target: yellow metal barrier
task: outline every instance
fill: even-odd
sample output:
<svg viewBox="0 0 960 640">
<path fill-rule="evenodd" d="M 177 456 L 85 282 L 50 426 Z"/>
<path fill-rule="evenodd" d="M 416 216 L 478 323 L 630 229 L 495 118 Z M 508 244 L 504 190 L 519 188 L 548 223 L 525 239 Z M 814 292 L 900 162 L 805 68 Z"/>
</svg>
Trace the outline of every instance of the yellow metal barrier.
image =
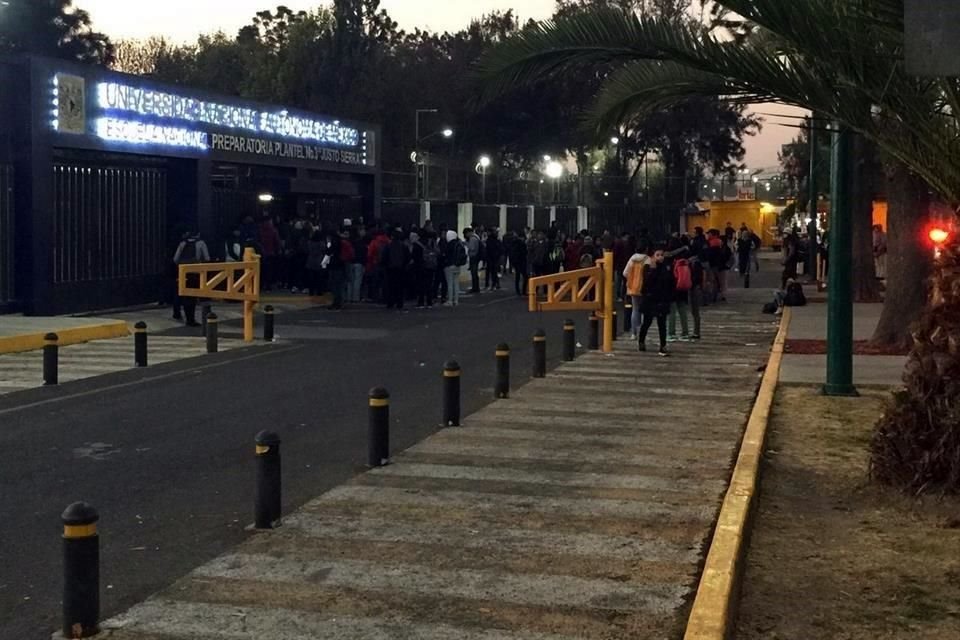
<svg viewBox="0 0 960 640">
<path fill-rule="evenodd" d="M 603 258 L 596 261 L 595 267 L 533 278 L 529 282 L 529 308 L 530 312 L 547 311 L 566 311 L 579 310 L 594 311 L 603 321 L 603 353 L 612 353 L 613 349 L 615 296 L 613 289 L 614 276 L 613 271 L 614 265 L 612 252 L 606 251 Z M 540 289 L 545 289 L 545 294 L 542 298 L 539 294 Z"/>
<path fill-rule="evenodd" d="M 179 296 L 186 297 L 242 301 L 244 314 L 244 340 L 251 343 L 254 339 L 254 310 L 260 299 L 260 257 L 250 248 L 244 251 L 243 262 L 190 264 L 179 265 Z"/>
</svg>

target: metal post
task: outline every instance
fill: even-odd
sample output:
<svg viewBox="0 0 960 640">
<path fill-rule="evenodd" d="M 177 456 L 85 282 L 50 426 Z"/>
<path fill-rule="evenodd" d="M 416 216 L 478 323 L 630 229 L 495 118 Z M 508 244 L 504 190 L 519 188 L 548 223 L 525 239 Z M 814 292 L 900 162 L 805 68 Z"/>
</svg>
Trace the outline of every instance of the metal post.
<svg viewBox="0 0 960 640">
<path fill-rule="evenodd" d="M 372 468 L 388 465 L 390 455 L 389 450 L 389 413 L 390 395 L 386 389 L 378 387 L 373 389 L 369 392 L 368 452 L 368 466 Z"/>
<path fill-rule="evenodd" d="M 201 321 L 202 335 L 206 337 L 207 333 L 208 318 L 213 313 L 212 304 L 206 303 L 202 305 L 201 312 Z"/>
<path fill-rule="evenodd" d="M 576 336 L 575 338 L 576 327 L 574 321 L 569 319 L 564 322 L 563 357 L 564 362 L 571 362 L 575 360 L 576 354 Z"/>
<path fill-rule="evenodd" d="M 274 309 L 271 305 L 267 305 L 264 310 L 264 341 L 269 342 L 274 342 L 275 326 L 275 314 Z"/>
<path fill-rule="evenodd" d="M 809 204 L 808 214 L 811 221 L 807 226 L 808 240 L 807 275 L 816 278 L 817 257 L 819 244 L 817 223 L 818 217 L 818 186 L 816 181 L 817 153 L 818 144 L 817 137 L 817 120 L 811 116 L 809 133 L 810 143 L 810 162 L 808 183 L 809 189 Z"/>
<path fill-rule="evenodd" d="M 613 327 L 613 338 L 616 340 L 619 336 L 620 332 L 619 315 L 618 311 L 614 310 L 612 313 L 612 317 L 611 324 Z"/>
<path fill-rule="evenodd" d="M 605 251 L 604 256 L 602 273 L 603 279 L 603 301 L 604 319 L 605 319 L 603 331 L 603 352 L 610 355 L 613 351 L 613 344 L 615 329 L 615 318 L 614 314 L 615 306 L 615 297 L 613 288 L 614 280 L 614 263 L 612 251 Z"/>
<path fill-rule="evenodd" d="M 451 360 L 445 363 L 443 371 L 443 426 L 448 427 L 454 426 L 457 427 L 461 425 L 461 379 L 462 371 L 460 366 L 455 360 Z"/>
<path fill-rule="evenodd" d="M 45 344 L 43 348 L 43 373 L 44 385 L 49 386 L 54 386 L 58 385 L 58 370 L 59 340 L 57 333 L 47 333 L 44 338 Z"/>
<path fill-rule="evenodd" d="M 219 333 L 218 318 L 216 314 L 210 313 L 206 319 L 206 345 L 208 354 L 214 354 L 218 352 L 218 343 Z"/>
<path fill-rule="evenodd" d="M 633 306 L 631 301 L 626 301 L 624 307 L 623 330 L 624 333 L 629 334 L 632 332 L 632 324 Z"/>
<path fill-rule="evenodd" d="M 546 346 L 547 338 L 544 329 L 538 329 L 535 333 L 533 339 L 534 356 L 533 373 L 533 378 L 546 378 Z"/>
<path fill-rule="evenodd" d="M 836 396 L 853 396 L 858 395 L 853 383 L 853 312 L 852 289 L 852 206 L 850 189 L 853 160 L 851 152 L 852 131 L 836 122 L 834 132 L 832 167 L 833 190 L 831 210 L 827 341 L 827 368 L 826 383 L 823 389 L 825 395 Z"/>
<path fill-rule="evenodd" d="M 136 324 L 134 329 L 135 333 L 134 337 L 135 343 L 135 367 L 148 367 L 148 361 L 147 324 L 141 321 Z"/>
<path fill-rule="evenodd" d="M 495 396 L 499 399 L 505 399 L 509 397 L 510 387 L 510 349 L 509 345 L 505 343 L 501 343 L 496 350 L 496 381 Z"/>
<path fill-rule="evenodd" d="M 62 620 L 62 633 L 65 638 L 84 638 L 96 635 L 99 631 L 98 625 L 100 612 L 99 540 L 97 529 L 98 512 L 91 506 L 81 501 L 68 506 L 61 516 L 63 527 L 63 554 L 64 572 Z"/>
<path fill-rule="evenodd" d="M 264 430 L 258 433 L 255 438 L 256 474 L 255 513 L 255 529 L 270 529 L 281 519 L 282 511 L 281 501 L 282 481 L 280 449 L 281 441 L 279 435 L 273 432 Z"/>
<path fill-rule="evenodd" d="M 595 314 L 591 314 L 589 321 L 589 335 L 588 348 L 591 350 L 599 350 L 599 319 Z"/>
</svg>

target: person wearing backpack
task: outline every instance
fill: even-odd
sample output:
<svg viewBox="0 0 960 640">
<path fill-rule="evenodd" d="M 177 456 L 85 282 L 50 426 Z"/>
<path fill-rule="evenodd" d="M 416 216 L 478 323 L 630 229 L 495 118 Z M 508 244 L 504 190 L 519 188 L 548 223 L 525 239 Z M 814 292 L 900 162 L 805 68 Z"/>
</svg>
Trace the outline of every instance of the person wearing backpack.
<svg viewBox="0 0 960 640">
<path fill-rule="evenodd" d="M 675 295 L 670 309 L 668 327 L 668 342 L 685 341 L 690 341 L 688 317 L 688 311 L 690 299 L 690 293 L 693 288 L 693 271 L 688 257 L 678 257 L 673 261 L 672 270 L 675 282 Z M 676 328 L 678 315 L 680 319 L 682 334 L 678 339 Z"/>
<path fill-rule="evenodd" d="M 346 232 L 339 234 L 331 230 L 327 235 L 323 262 L 326 266 L 329 287 L 333 298 L 332 304 L 326 307 L 330 310 L 342 310 L 346 284 L 346 267 L 353 259 L 353 248 L 346 238 Z"/>
<path fill-rule="evenodd" d="M 454 230 L 447 230 L 446 235 L 446 244 L 443 258 L 447 292 L 447 300 L 444 305 L 454 307 L 459 305 L 460 291 L 460 278 L 462 269 L 468 262 L 468 254 L 465 246 Z"/>
<path fill-rule="evenodd" d="M 434 297 L 433 282 L 435 281 L 440 259 L 435 233 L 429 233 L 426 237 L 425 242 L 421 242 L 419 238 L 415 239 L 416 234 L 410 234 L 413 242 L 413 259 L 416 276 L 417 290 L 417 308 L 425 308 L 429 309 L 433 307 Z M 418 253 L 419 255 L 419 267 L 418 264 Z"/>
<path fill-rule="evenodd" d="M 750 276 L 753 263 L 752 255 L 754 251 L 753 235 L 744 223 L 739 231 L 736 242 L 736 247 L 738 262 L 738 268 L 743 284 L 744 288 L 750 288 Z"/>
<path fill-rule="evenodd" d="M 479 266 L 481 261 L 481 252 L 482 244 L 480 238 L 471 227 L 466 227 L 463 232 L 463 236 L 465 240 L 468 254 L 469 271 L 471 276 L 471 288 L 468 293 L 475 294 L 480 294 Z"/>
<path fill-rule="evenodd" d="M 623 278 L 626 284 L 626 292 L 632 301 L 631 334 L 632 339 L 637 339 L 642 320 L 642 312 L 643 300 L 642 296 L 645 268 L 651 261 L 648 255 L 639 251 L 632 255 L 622 273 Z"/>
<path fill-rule="evenodd" d="M 654 253 L 652 263 L 644 267 L 642 297 L 643 295 L 643 319 L 638 338 L 638 348 L 641 352 L 646 351 L 646 336 L 655 319 L 657 323 L 660 342 L 658 355 L 665 357 L 669 355 L 666 348 L 667 338 L 667 332 L 666 319 L 675 295 L 675 279 L 666 262 L 665 250 L 659 247 Z"/>
<path fill-rule="evenodd" d="M 173 257 L 174 265 L 205 263 L 210 261 L 210 254 L 204 241 L 199 238 L 199 234 L 185 232 L 180 243 L 177 248 Z M 185 316 L 186 326 L 193 327 L 199 326 L 196 320 L 197 297 L 187 296 L 181 297 L 177 286 L 173 309 L 173 319 L 180 320 Z M 199 274 L 188 274 L 187 279 L 187 286 L 193 288 L 199 287 Z M 179 279 L 179 267 L 176 275 Z M 183 312 L 181 316 L 181 307 Z"/>
</svg>

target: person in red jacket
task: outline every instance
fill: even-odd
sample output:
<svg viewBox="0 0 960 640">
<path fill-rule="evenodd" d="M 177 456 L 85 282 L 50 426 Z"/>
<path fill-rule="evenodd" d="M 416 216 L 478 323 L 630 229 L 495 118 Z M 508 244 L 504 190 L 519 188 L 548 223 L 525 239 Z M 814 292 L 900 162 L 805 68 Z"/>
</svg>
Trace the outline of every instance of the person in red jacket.
<svg viewBox="0 0 960 640">
<path fill-rule="evenodd" d="M 383 291 L 384 289 L 384 271 L 381 258 L 384 248 L 389 244 L 390 240 L 381 228 L 376 228 L 373 232 L 373 236 L 369 244 L 368 249 L 366 269 L 369 279 L 370 297 L 373 301 L 379 303 L 384 301 Z"/>
<path fill-rule="evenodd" d="M 564 249 L 564 271 L 572 271 L 580 269 L 580 256 L 583 245 L 583 241 L 582 236 L 578 235 L 573 238 L 567 240 Z"/>
</svg>

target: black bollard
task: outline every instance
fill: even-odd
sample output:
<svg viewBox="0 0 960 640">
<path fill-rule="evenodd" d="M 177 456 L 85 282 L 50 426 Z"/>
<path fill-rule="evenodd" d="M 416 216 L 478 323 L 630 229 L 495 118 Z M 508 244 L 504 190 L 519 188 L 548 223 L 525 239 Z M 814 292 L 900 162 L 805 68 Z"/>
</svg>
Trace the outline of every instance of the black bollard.
<svg viewBox="0 0 960 640">
<path fill-rule="evenodd" d="M 66 638 L 84 638 L 96 635 L 99 631 L 98 625 L 100 612 L 99 539 L 97 531 L 98 513 L 93 507 L 83 502 L 79 502 L 69 505 L 61 516 L 64 529 L 63 536 L 63 555 L 64 569 L 62 634 Z"/>
<path fill-rule="evenodd" d="M 267 431 L 260 431 L 255 438 L 256 476 L 255 501 L 255 529 L 270 529 L 281 519 L 282 511 L 281 502 L 282 484 L 280 448 L 281 440 L 277 433 Z"/>
<path fill-rule="evenodd" d="M 496 353 L 496 379 L 495 396 L 499 399 L 505 399 L 509 397 L 510 387 L 510 348 L 508 344 L 504 343 L 497 346 Z"/>
<path fill-rule="evenodd" d="M 274 342 L 274 332 L 275 321 L 274 308 L 268 304 L 264 310 L 264 341 L 269 342 Z"/>
<path fill-rule="evenodd" d="M 383 466 L 389 463 L 390 452 L 389 445 L 389 414 L 390 394 L 385 388 L 373 388 L 369 393 L 368 457 L 368 466 L 372 468 Z"/>
<path fill-rule="evenodd" d="M 591 350 L 599 350 L 599 340 L 600 322 L 598 317 L 594 314 L 591 314 L 589 321 L 589 339 L 588 348 Z"/>
<path fill-rule="evenodd" d="M 533 340 L 534 355 L 533 374 L 534 378 L 546 378 L 546 344 L 547 338 L 544 330 L 538 329 L 535 334 Z"/>
<path fill-rule="evenodd" d="M 45 343 L 43 349 L 43 373 L 44 385 L 49 386 L 54 386 L 58 385 L 58 368 L 59 346 L 59 339 L 57 333 L 47 333 L 44 338 Z"/>
<path fill-rule="evenodd" d="M 620 326 L 618 320 L 619 316 L 618 311 L 614 310 L 612 313 L 612 317 L 610 320 L 613 326 L 613 335 L 614 339 L 618 339 L 620 332 Z"/>
<path fill-rule="evenodd" d="M 461 381 L 462 371 L 460 366 L 455 360 L 450 360 L 445 363 L 443 371 L 443 427 L 461 427 Z"/>
<path fill-rule="evenodd" d="M 571 362 L 575 360 L 576 356 L 576 327 L 573 320 L 566 320 L 564 324 L 563 353 L 563 360 L 566 362 Z"/>
<path fill-rule="evenodd" d="M 205 338 L 207 336 L 208 324 L 208 320 L 209 316 L 213 313 L 211 304 L 206 303 L 201 306 L 201 328 L 202 334 Z"/>
<path fill-rule="evenodd" d="M 632 303 L 628 301 L 624 306 L 623 331 L 624 333 L 629 334 L 632 332 L 632 320 L 633 308 Z"/>
<path fill-rule="evenodd" d="M 207 354 L 214 354 L 218 352 L 219 327 L 218 322 L 218 318 L 216 314 L 212 313 L 207 317 L 206 326 L 206 336 Z"/>
<path fill-rule="evenodd" d="M 135 346 L 135 367 L 148 367 L 147 332 L 147 323 L 140 321 L 135 326 L 134 332 Z"/>
</svg>

